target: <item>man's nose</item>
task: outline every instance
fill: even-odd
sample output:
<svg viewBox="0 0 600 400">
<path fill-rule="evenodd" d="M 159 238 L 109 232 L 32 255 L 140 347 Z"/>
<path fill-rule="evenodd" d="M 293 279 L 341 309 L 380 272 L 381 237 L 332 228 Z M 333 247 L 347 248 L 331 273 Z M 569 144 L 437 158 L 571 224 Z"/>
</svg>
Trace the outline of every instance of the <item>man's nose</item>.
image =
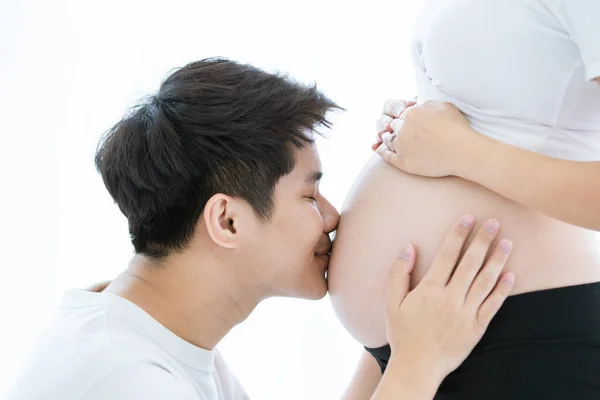
<svg viewBox="0 0 600 400">
<path fill-rule="evenodd" d="M 328 234 L 334 231 L 337 227 L 339 223 L 340 217 L 338 212 L 331 204 L 327 203 L 327 208 L 323 214 L 324 226 L 324 233 Z"/>
</svg>

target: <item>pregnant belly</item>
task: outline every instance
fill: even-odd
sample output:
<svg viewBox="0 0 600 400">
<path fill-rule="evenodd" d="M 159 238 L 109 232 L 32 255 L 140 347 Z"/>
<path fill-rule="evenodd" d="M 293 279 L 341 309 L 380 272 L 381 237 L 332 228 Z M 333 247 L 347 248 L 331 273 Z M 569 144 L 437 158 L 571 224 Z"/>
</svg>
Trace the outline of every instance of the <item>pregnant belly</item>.
<svg viewBox="0 0 600 400">
<path fill-rule="evenodd" d="M 336 236 L 328 273 L 330 298 L 337 315 L 344 326 L 356 340 L 368 347 L 377 347 L 386 344 L 384 313 L 386 282 L 390 266 L 398 256 L 404 243 L 413 243 L 417 249 L 417 261 L 410 285 L 414 287 L 427 271 L 437 251 L 452 225 L 466 212 L 476 215 L 479 225 L 487 218 L 497 218 L 501 223 L 499 239 L 504 237 L 514 241 L 514 250 L 506 269 L 516 274 L 514 294 L 557 287 L 600 281 L 600 248 L 597 233 L 560 222 L 502 197 L 476 184 L 455 177 L 438 179 L 424 178 L 406 174 L 386 164 L 375 155 L 362 170 L 346 199 Z"/>
</svg>

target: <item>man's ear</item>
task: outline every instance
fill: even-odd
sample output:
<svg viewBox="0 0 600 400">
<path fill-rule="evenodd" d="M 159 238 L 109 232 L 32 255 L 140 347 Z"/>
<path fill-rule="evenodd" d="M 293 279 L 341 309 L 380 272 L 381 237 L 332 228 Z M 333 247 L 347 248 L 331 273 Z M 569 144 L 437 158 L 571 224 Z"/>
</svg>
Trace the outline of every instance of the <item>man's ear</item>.
<svg viewBox="0 0 600 400">
<path fill-rule="evenodd" d="M 242 202 L 238 199 L 222 194 L 216 194 L 207 201 L 204 209 L 203 216 L 208 234 L 213 241 L 220 246 L 231 249 L 237 248 L 239 239 L 238 231 L 238 225 L 240 221 L 242 212 Z"/>
</svg>

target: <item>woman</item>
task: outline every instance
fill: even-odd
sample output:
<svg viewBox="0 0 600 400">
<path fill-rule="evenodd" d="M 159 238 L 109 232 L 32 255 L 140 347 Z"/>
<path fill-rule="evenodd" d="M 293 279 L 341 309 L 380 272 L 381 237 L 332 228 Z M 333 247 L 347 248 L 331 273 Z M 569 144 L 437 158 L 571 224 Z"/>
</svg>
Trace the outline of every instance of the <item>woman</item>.
<svg viewBox="0 0 600 400">
<path fill-rule="evenodd" d="M 600 107 L 600 3 L 594 0 L 427 0 L 417 21 L 412 50 L 419 90 L 419 102 L 435 101 L 452 103 L 457 109 L 439 102 L 410 108 L 403 119 L 391 122 L 393 134 L 386 133 L 378 154 L 366 164 L 346 199 L 328 274 L 332 304 L 346 329 L 369 350 L 384 371 L 389 354 L 381 309 L 386 266 L 394 256 L 391 238 L 409 241 L 419 246 L 422 255 L 413 272 L 414 284 L 422 277 L 448 223 L 468 209 L 480 217 L 495 215 L 503 224 L 503 235 L 510 236 L 517 247 L 506 269 L 519 275 L 514 291 L 471 356 L 442 383 L 437 396 L 441 399 L 581 399 L 600 398 L 600 254 L 596 231 L 600 229 Z M 386 113 L 403 114 L 404 105 L 388 101 Z M 393 220 L 403 224 L 388 224 Z"/>
</svg>

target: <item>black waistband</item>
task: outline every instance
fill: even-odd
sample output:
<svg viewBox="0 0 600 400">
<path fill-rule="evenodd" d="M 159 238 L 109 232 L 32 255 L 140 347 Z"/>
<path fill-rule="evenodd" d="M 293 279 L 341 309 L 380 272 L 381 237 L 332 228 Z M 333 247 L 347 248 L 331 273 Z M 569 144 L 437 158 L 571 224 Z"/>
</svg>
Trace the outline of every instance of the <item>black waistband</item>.
<svg viewBox="0 0 600 400">
<path fill-rule="evenodd" d="M 586 341 L 589 336 L 600 334 L 600 282 L 525 293 L 509 297 L 491 323 L 483 337 L 473 352 L 479 352 L 501 347 L 530 343 L 561 343 L 565 341 Z M 390 356 L 389 345 L 378 348 L 366 348 L 378 361 L 383 371 Z"/>
<path fill-rule="evenodd" d="M 491 323 L 488 329 L 474 351 L 481 351 L 507 344 L 509 345 L 533 341 L 537 343 L 550 342 L 562 342 L 566 340 L 577 340 L 578 337 L 583 338 L 600 333 L 600 282 L 525 293 L 509 297 Z"/>
</svg>

